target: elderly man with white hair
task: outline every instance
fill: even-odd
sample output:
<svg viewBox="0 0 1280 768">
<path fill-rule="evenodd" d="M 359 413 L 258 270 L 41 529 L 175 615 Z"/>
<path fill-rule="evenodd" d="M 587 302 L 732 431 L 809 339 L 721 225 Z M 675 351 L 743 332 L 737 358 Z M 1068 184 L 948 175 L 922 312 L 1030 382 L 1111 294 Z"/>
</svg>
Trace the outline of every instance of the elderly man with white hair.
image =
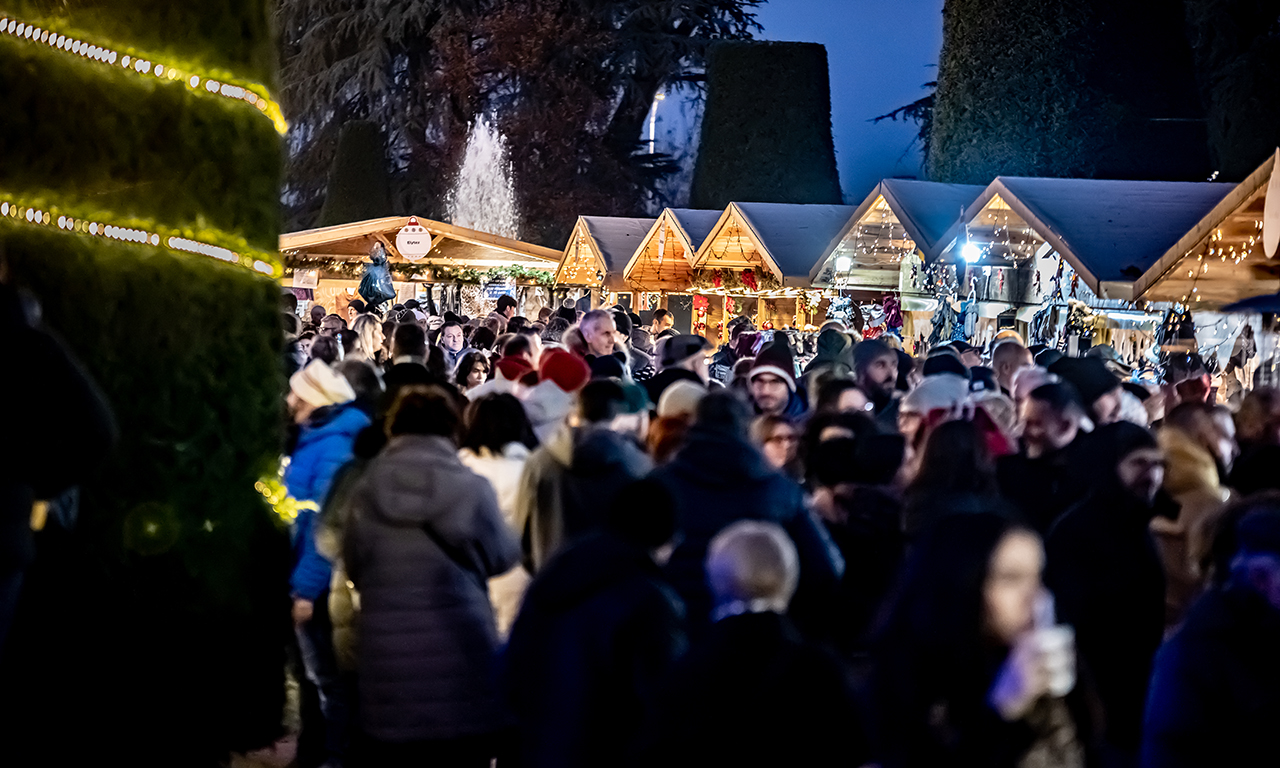
<svg viewBox="0 0 1280 768">
<path fill-rule="evenodd" d="M 778 524 L 746 519 L 727 526 L 710 542 L 705 567 L 715 606 L 710 632 L 678 669 L 642 758 L 642 763 L 669 766 L 703 766 L 860 765 L 869 761 L 867 741 L 847 671 L 833 655 L 804 641 L 785 615 L 799 579 L 799 556 L 789 536 Z M 743 738 L 742 723 L 766 723 Z"/>
</svg>

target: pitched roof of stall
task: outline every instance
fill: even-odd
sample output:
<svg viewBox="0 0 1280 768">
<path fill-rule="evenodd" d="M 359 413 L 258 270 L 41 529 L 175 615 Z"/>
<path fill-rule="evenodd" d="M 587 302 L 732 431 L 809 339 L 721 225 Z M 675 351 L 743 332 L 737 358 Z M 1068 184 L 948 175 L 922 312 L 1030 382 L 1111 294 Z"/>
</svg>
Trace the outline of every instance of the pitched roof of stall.
<svg viewBox="0 0 1280 768">
<path fill-rule="evenodd" d="M 722 211 L 718 210 L 688 209 L 668 209 L 688 237 L 693 250 L 697 251 L 709 235 L 722 215 Z"/>
<path fill-rule="evenodd" d="M 980 185 L 952 184 L 903 179 L 884 179 L 871 195 L 883 194 L 898 219 L 921 251 L 928 253 L 938 245 L 940 239 L 962 216 L 965 210 L 982 194 L 984 187 Z"/>
<path fill-rule="evenodd" d="M 998 177 L 987 191 L 994 191 L 1059 251 L 1073 256 L 1096 292 L 1098 283 L 1105 281 L 1131 282 L 1137 279 L 1237 186 L 1227 183 L 1139 181 L 1011 177 Z M 979 202 L 984 206 L 991 199 L 985 192 Z M 969 219 L 978 211 L 970 210 Z"/>
<path fill-rule="evenodd" d="M 807 280 L 814 265 L 826 256 L 856 210 L 853 206 L 836 205 L 760 203 L 733 203 L 759 240 L 759 244 L 766 250 L 786 278 L 803 278 Z"/>
<path fill-rule="evenodd" d="M 581 218 L 605 262 L 605 271 L 610 274 L 620 274 L 656 220 L 652 218 L 634 218 L 583 216 Z"/>
</svg>

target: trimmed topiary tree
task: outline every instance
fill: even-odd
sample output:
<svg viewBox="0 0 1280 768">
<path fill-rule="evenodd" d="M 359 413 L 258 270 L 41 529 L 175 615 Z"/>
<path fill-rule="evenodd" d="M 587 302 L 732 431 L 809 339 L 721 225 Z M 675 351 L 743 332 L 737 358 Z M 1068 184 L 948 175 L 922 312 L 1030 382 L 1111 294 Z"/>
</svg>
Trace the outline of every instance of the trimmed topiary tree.
<svg viewBox="0 0 1280 768">
<path fill-rule="evenodd" d="M 722 209 L 732 202 L 757 202 L 839 204 L 842 200 L 831 129 L 831 99 L 825 46 L 812 43 L 725 41 L 711 45 L 706 70 L 708 93 L 690 201 L 693 208 Z"/>
<path fill-rule="evenodd" d="M 342 127 L 337 150 L 328 180 L 325 200 L 317 226 L 321 227 L 391 216 L 390 188 L 384 143 L 377 126 L 368 121 L 354 121 Z"/>
<path fill-rule="evenodd" d="M 1204 180 L 1209 172 L 1203 112 L 1195 93 L 1190 51 L 1184 32 L 1181 3 L 1153 4 L 1136 0 L 947 0 L 944 9 L 944 39 L 933 111 L 927 172 L 931 180 L 985 185 L 998 175 Z"/>
<path fill-rule="evenodd" d="M 1202 96 L 1207 108 L 1209 141 L 1215 168 L 1220 171 L 1222 180 L 1238 181 L 1244 178 L 1280 146 L 1280 37 L 1276 36 L 1277 10 L 1273 3 L 1232 0 L 1186 0 L 1187 21 Z"/>
<path fill-rule="evenodd" d="M 121 443 L 106 465 L 82 487 L 78 523 L 43 530 L 6 657 L 3 702 L 7 752 L 67 766 L 114 759 L 132 765 L 216 765 L 227 753 L 268 744 L 280 735 L 288 612 L 288 543 L 283 527 L 253 486 L 273 466 L 282 446 L 282 393 L 277 242 L 282 118 L 267 89 L 273 75 L 273 47 L 264 0 L 176 3 L 164 0 L 14 0 L 0 26 L 0 244 L 10 281 L 39 298 L 46 326 L 62 337 L 106 393 L 121 429 Z"/>
</svg>

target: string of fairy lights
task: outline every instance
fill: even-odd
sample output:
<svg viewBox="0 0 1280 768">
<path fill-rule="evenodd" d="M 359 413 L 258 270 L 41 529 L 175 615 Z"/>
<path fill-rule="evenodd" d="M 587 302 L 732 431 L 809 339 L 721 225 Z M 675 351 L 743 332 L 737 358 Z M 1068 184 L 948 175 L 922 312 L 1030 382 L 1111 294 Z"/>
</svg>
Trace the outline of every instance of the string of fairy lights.
<svg viewBox="0 0 1280 768">
<path fill-rule="evenodd" d="M 123 50 L 103 44 L 58 22 L 40 24 L 0 13 L 0 34 L 37 45 L 142 78 L 183 82 L 192 91 L 249 105 L 272 122 L 278 133 L 286 133 L 287 127 L 279 105 L 266 95 L 267 89 L 261 85 L 226 82 L 134 50 Z M 0 194 L 0 217 L 21 223 L 144 246 L 157 247 L 204 256 L 240 266 L 273 277 L 280 273 L 274 255 L 247 248 L 236 250 L 196 239 L 179 230 L 151 223 L 109 221 L 100 216 L 90 217 L 74 215 L 45 200 L 25 201 L 14 195 Z"/>
<path fill-rule="evenodd" d="M 115 67 L 138 76 L 174 81 L 182 81 L 193 90 L 251 105 L 272 122 L 277 131 L 282 135 L 286 133 L 288 127 L 279 105 L 267 96 L 265 87 L 257 84 L 242 85 L 223 81 L 175 65 L 159 62 L 151 55 L 130 54 L 87 40 L 83 34 L 66 34 L 50 28 L 59 24 L 39 26 L 31 22 L 4 16 L 0 18 L 0 34 L 27 41 L 107 66 Z"/>
<path fill-rule="evenodd" d="M 85 218 L 78 218 L 61 213 L 57 207 L 39 207 L 23 204 L 0 194 L 0 216 L 21 223 L 44 227 L 56 227 L 60 230 L 146 246 L 160 247 L 162 242 L 168 249 L 206 256 L 225 262 L 249 268 L 268 276 L 277 276 L 277 267 L 265 258 L 265 253 L 239 253 L 223 247 L 185 237 L 176 232 L 162 234 L 157 227 L 141 229 Z"/>
</svg>

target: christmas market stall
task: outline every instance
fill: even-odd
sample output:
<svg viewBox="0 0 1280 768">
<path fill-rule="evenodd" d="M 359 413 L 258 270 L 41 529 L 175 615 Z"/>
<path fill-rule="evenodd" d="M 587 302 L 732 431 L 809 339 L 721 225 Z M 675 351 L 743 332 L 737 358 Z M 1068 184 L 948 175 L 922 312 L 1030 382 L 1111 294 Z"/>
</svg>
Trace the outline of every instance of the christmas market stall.
<svg viewBox="0 0 1280 768">
<path fill-rule="evenodd" d="M 655 221 L 623 269 L 623 283 L 636 294 L 636 302 L 632 304 L 646 321 L 650 318 L 644 313 L 659 307 L 673 309 L 669 304 L 669 296 L 676 295 L 679 303 L 690 301 L 686 292 L 693 282 L 693 266 L 698 250 L 718 221 L 723 212 L 715 210 L 678 209 L 667 208 Z M 676 305 L 677 327 L 686 333 L 689 329 L 688 316 L 681 313 Z"/>
<path fill-rule="evenodd" d="M 939 300 L 921 292 L 903 292 L 903 284 L 910 286 L 910 275 L 922 271 L 926 252 L 930 254 L 944 234 L 984 189 L 980 186 L 891 179 L 880 182 L 860 205 L 825 258 L 816 263 L 811 273 L 813 304 L 825 298 L 827 315 L 850 319 L 868 338 L 898 329 L 897 322 L 903 323 L 900 333 L 909 346 L 914 336 L 912 319 L 917 316 L 930 318 Z M 884 324 L 870 322 L 884 317 Z M 857 307 L 860 317 L 851 313 Z"/>
<path fill-rule="evenodd" d="M 632 290 L 624 281 L 624 269 L 631 261 L 657 220 L 650 218 L 579 216 L 563 253 L 557 256 L 559 264 L 554 273 L 555 300 L 577 300 L 582 307 L 610 306 L 620 303 L 629 308 L 638 305 L 633 301 Z"/>
<path fill-rule="evenodd" d="M 813 314 L 810 277 L 815 265 L 829 253 L 856 209 L 850 206 L 758 203 L 730 203 L 696 254 L 690 289 L 694 331 L 713 341 L 723 340 L 724 324 L 737 314 L 753 317 L 759 329 L 804 328 Z"/>
<path fill-rule="evenodd" d="M 285 265 L 284 285 L 293 288 L 303 301 L 318 302 L 330 311 L 342 313 L 350 302 L 360 297 L 359 286 L 367 270 L 383 263 L 390 272 L 395 293 L 392 303 L 417 298 L 433 315 L 449 310 L 472 317 L 489 313 L 500 294 L 514 295 L 520 303 L 518 311 L 530 316 L 549 303 L 552 278 L 560 254 L 552 249 L 500 236 L 417 217 L 388 217 L 281 235 L 278 245 Z"/>
<path fill-rule="evenodd" d="M 1191 317 L 1197 349 L 1212 373 L 1220 398 L 1227 401 L 1258 383 L 1280 384 L 1280 334 L 1275 333 L 1274 318 L 1280 311 L 1280 264 L 1275 260 L 1280 234 L 1280 178 L 1273 174 L 1277 158 L 1273 155 L 1221 200 L 1133 283 L 1132 293 L 1134 300 L 1171 303 Z"/>
<path fill-rule="evenodd" d="M 912 277 L 912 289 L 933 292 L 941 301 L 926 342 L 931 345 L 956 338 L 986 345 L 1001 328 L 1016 328 L 1030 344 L 1047 344 L 1073 353 L 1094 344 L 1111 344 L 1127 364 L 1150 362 L 1163 307 L 1137 307 L 1131 300 L 1133 281 L 1160 258 L 1169 247 L 1231 191 L 1233 184 L 1001 177 L 990 184 L 941 241 L 930 267 Z"/>
</svg>

